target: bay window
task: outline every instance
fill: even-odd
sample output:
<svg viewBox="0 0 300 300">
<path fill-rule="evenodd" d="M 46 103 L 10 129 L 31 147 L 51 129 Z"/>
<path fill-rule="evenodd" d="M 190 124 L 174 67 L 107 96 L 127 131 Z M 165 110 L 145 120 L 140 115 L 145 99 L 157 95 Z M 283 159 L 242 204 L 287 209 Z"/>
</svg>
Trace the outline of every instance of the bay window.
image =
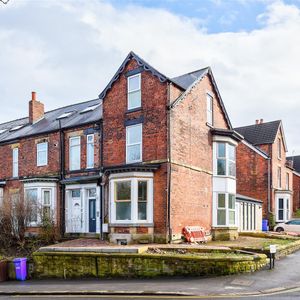
<svg viewBox="0 0 300 300">
<path fill-rule="evenodd" d="M 226 176 L 230 176 L 235 177 L 236 175 L 236 151 L 235 146 L 232 145 L 228 143 L 223 142 L 219 142 L 215 144 L 217 145 L 216 153 L 217 157 L 216 168 L 216 173 L 217 175 Z"/>
<path fill-rule="evenodd" d="M 277 199 L 277 220 L 279 222 L 284 222 L 289 220 L 290 218 L 290 198 L 286 196 L 279 196 Z"/>
<path fill-rule="evenodd" d="M 29 217 L 30 223 L 37 223 L 38 217 L 38 199 L 37 190 L 36 188 L 34 189 L 26 189 L 25 194 L 25 198 L 28 204 L 30 212 L 30 219 Z"/>
<path fill-rule="evenodd" d="M 141 162 L 142 160 L 142 124 L 136 124 L 138 125 L 134 125 L 126 127 L 126 162 L 129 163 Z"/>
<path fill-rule="evenodd" d="M 71 137 L 69 141 L 69 149 L 70 147 L 69 154 L 69 169 L 72 170 L 79 170 L 81 166 L 80 161 L 81 161 L 81 157 L 80 144 L 81 146 L 80 140 L 80 136 L 76 136 L 78 137 Z"/>
<path fill-rule="evenodd" d="M 131 223 L 151 223 L 153 220 L 153 179 L 148 173 L 144 176 L 138 177 L 133 176 L 124 178 L 114 178 L 110 180 L 110 184 L 111 206 L 111 223 L 122 223 L 126 224 Z"/>
<path fill-rule="evenodd" d="M 227 193 L 216 193 L 215 206 L 216 206 L 215 225 L 216 226 L 235 226 L 236 224 L 236 204 L 235 195 Z"/>
<path fill-rule="evenodd" d="M 127 81 L 128 91 L 128 110 L 129 110 L 141 107 L 141 74 L 138 74 L 128 77 Z"/>
</svg>

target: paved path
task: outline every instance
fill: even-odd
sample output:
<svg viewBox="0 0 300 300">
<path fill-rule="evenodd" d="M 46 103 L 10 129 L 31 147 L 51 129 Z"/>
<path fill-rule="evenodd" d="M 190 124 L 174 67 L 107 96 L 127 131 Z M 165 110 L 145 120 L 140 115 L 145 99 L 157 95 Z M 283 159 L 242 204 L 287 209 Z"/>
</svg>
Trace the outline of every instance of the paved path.
<svg viewBox="0 0 300 300">
<path fill-rule="evenodd" d="M 270 270 L 266 269 L 255 273 L 221 277 L 207 278 L 192 277 L 178 278 L 143 279 L 99 279 L 77 280 L 32 280 L 24 282 L 10 282 L 0 283 L 0 294 L 14 292 L 19 293 L 36 292 L 46 293 L 44 292 L 55 293 L 80 293 L 84 292 L 97 293 L 110 293 L 122 292 L 139 294 L 144 293 L 174 294 L 197 295 L 236 294 L 246 293 L 257 294 L 279 292 L 285 288 L 300 287 L 300 250 L 276 262 L 275 270 Z"/>
</svg>

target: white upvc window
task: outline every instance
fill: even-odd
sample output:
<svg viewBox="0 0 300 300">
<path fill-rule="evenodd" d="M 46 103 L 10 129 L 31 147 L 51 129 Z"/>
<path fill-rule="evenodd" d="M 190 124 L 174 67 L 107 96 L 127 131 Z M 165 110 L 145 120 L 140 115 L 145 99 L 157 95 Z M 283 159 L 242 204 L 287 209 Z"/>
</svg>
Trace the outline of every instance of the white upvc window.
<svg viewBox="0 0 300 300">
<path fill-rule="evenodd" d="M 236 226 L 236 204 L 235 196 L 234 194 L 224 193 L 216 193 L 215 206 L 216 207 L 215 214 L 215 226 Z"/>
<path fill-rule="evenodd" d="M 289 220 L 290 218 L 290 198 L 281 196 L 283 197 L 277 197 L 277 222 L 285 222 Z"/>
<path fill-rule="evenodd" d="M 129 110 L 141 107 L 141 73 L 134 75 L 127 78 L 128 98 L 128 110 Z"/>
<path fill-rule="evenodd" d="M 13 177 L 18 177 L 19 169 L 19 150 L 18 148 L 14 148 L 13 151 Z"/>
<path fill-rule="evenodd" d="M 86 148 L 87 154 L 87 168 L 94 168 L 94 134 L 91 134 L 87 135 L 87 150 Z"/>
<path fill-rule="evenodd" d="M 143 174 L 138 175 L 139 177 L 128 177 L 112 179 L 110 181 L 111 217 L 111 222 L 114 223 L 126 224 L 145 223 L 153 223 L 153 182 L 152 173 L 150 173 L 150 177 L 147 173 L 144 177 Z"/>
<path fill-rule="evenodd" d="M 142 160 L 142 124 L 136 124 L 138 125 L 134 125 L 126 127 L 126 162 L 129 163 L 141 162 Z"/>
<path fill-rule="evenodd" d="M 37 166 L 46 166 L 48 163 L 48 143 L 46 142 L 42 142 L 44 143 L 38 143 L 37 146 Z"/>
<path fill-rule="evenodd" d="M 29 220 L 30 222 L 29 226 L 39 226 L 43 220 L 47 220 L 56 222 L 56 216 L 55 212 L 56 202 L 56 183 L 26 183 L 24 189 L 25 201 L 29 202 L 30 216 Z"/>
<path fill-rule="evenodd" d="M 80 136 L 75 136 L 77 137 L 70 137 L 69 142 L 69 149 L 70 147 L 69 154 L 69 169 L 72 170 L 79 170 L 81 166 L 81 141 Z"/>
<path fill-rule="evenodd" d="M 213 97 L 209 94 L 207 92 L 206 97 L 207 113 L 207 122 L 209 125 L 213 125 Z"/>
<path fill-rule="evenodd" d="M 228 143 L 222 142 L 217 142 L 216 145 L 216 174 L 222 176 L 229 176 L 236 177 L 236 151 L 235 146 L 232 145 Z"/>
</svg>

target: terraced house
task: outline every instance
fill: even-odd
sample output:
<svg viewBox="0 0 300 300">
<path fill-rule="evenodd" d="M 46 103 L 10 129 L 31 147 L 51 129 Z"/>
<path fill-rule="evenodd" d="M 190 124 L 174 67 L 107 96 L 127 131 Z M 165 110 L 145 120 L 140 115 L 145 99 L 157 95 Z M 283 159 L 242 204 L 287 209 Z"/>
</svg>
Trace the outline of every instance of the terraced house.
<svg viewBox="0 0 300 300">
<path fill-rule="evenodd" d="M 29 107 L 29 117 L 0 125 L 1 189 L 7 197 L 18 195 L 53 210 L 56 219 L 64 234 L 100 234 L 114 242 L 125 243 L 144 241 L 168 242 L 180 238 L 184 226 L 199 225 L 212 231 L 214 238 L 234 238 L 237 234 L 236 185 L 236 166 L 235 149 L 242 136 L 234 131 L 210 68 L 201 69 L 173 78 L 163 75 L 131 51 L 97 99 L 73 105 L 44 113 L 44 107 L 33 92 Z M 39 222 L 38 216 L 31 222 L 30 231 L 38 231 Z"/>
</svg>

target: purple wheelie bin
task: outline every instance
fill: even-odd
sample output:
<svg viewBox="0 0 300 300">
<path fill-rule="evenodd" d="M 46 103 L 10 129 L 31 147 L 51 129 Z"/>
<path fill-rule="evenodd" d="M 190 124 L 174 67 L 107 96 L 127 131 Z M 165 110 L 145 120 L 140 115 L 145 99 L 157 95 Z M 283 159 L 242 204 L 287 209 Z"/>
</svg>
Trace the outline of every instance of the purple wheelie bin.
<svg viewBox="0 0 300 300">
<path fill-rule="evenodd" d="M 22 281 L 26 280 L 27 274 L 27 258 L 15 258 L 13 261 L 15 267 L 16 279 L 17 280 Z"/>
</svg>

